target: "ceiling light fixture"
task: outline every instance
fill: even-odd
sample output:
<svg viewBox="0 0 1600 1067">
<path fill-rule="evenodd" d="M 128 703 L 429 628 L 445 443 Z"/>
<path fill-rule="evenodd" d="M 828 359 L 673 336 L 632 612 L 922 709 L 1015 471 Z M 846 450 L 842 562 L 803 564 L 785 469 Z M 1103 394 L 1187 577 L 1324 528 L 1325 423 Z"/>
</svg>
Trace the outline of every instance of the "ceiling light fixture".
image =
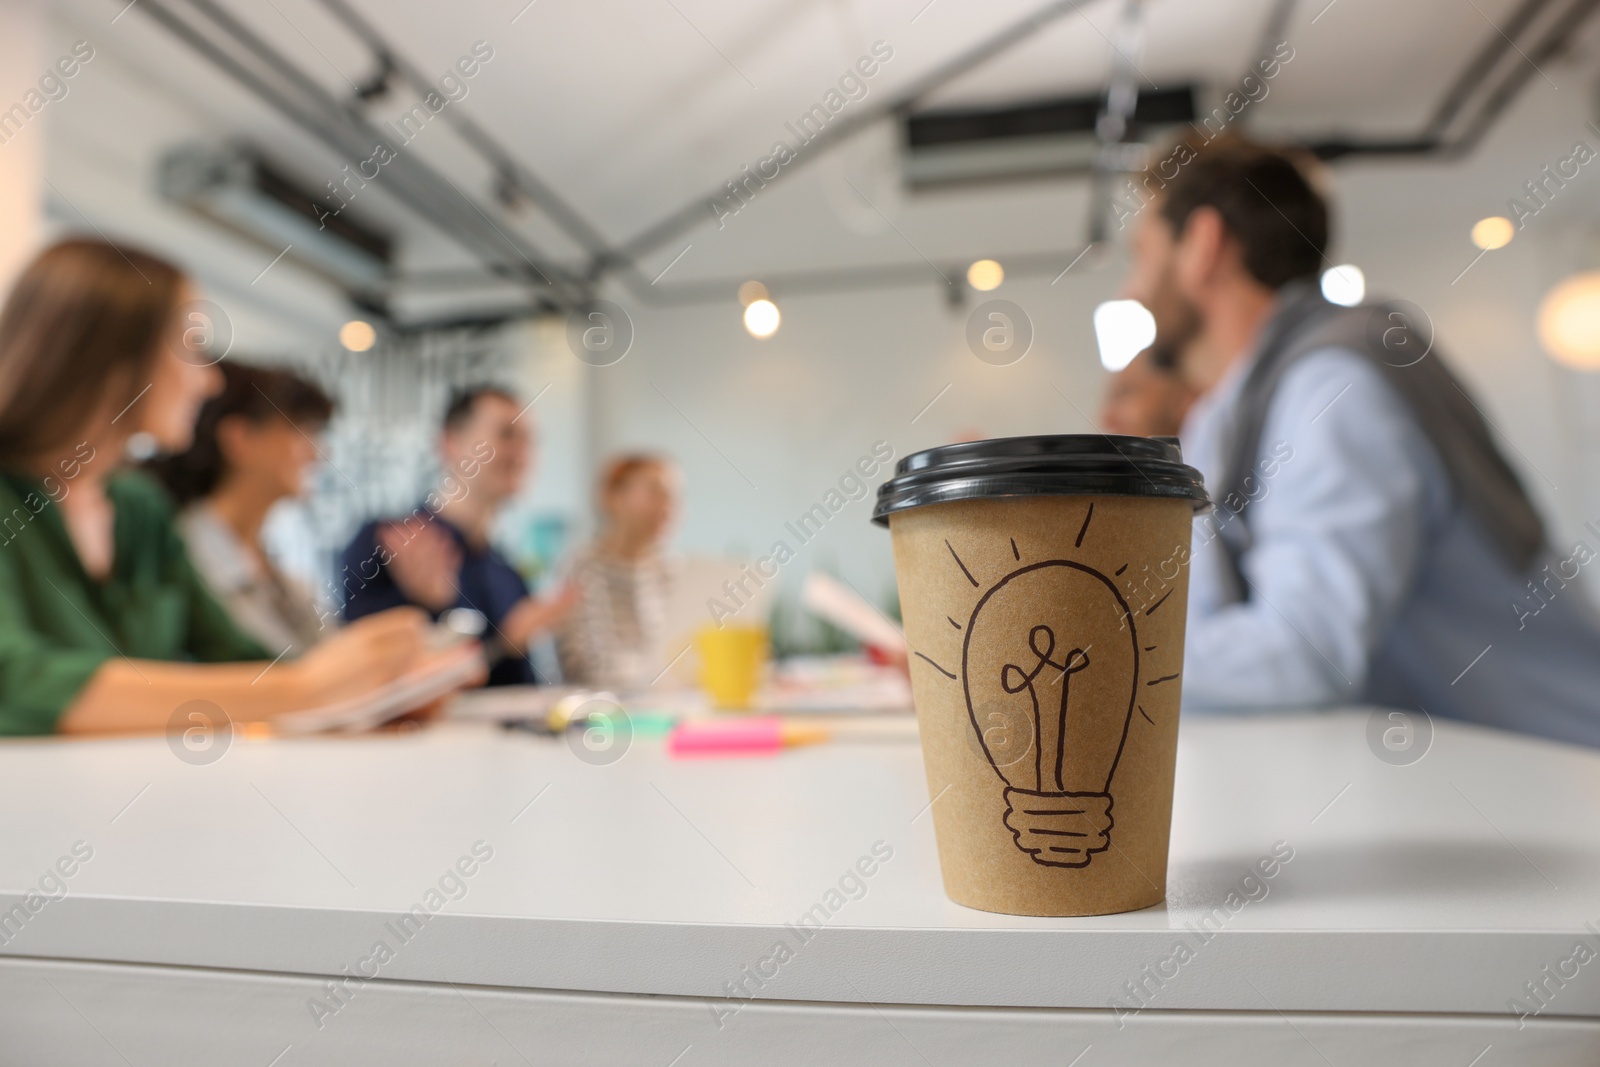
<svg viewBox="0 0 1600 1067">
<path fill-rule="evenodd" d="M 1092 317 L 1102 364 L 1108 370 L 1115 372 L 1123 369 L 1142 351 L 1154 342 L 1156 334 L 1156 323 L 1151 313 L 1137 300 L 1114 300 L 1101 303 L 1095 309 Z"/>
<path fill-rule="evenodd" d="M 773 335 L 779 327 L 781 320 L 781 315 L 777 306 L 770 299 L 760 298 L 750 302 L 744 310 L 743 321 L 746 329 L 753 336 L 759 339 L 764 339 Z"/>
<path fill-rule="evenodd" d="M 973 289 L 986 292 L 997 288 L 1004 280 L 1004 270 L 998 262 L 992 259 L 981 259 L 972 263 L 967 270 L 967 282 Z"/>
<path fill-rule="evenodd" d="M 1475 246 L 1485 251 L 1496 250 L 1509 244 L 1515 235 L 1515 229 L 1510 219 L 1502 216 L 1490 216 L 1480 220 L 1471 228 L 1471 240 Z"/>
<path fill-rule="evenodd" d="M 1537 315 L 1537 329 L 1541 342 L 1551 357 L 1563 365 L 1584 370 L 1600 370 L 1600 271 L 1587 271 L 1572 276 L 1555 286 L 1541 302 Z"/>
<path fill-rule="evenodd" d="M 364 352 L 372 348 L 377 338 L 376 330 L 371 324 L 363 320 L 354 319 L 345 323 L 340 329 L 338 334 L 339 340 L 343 347 L 352 352 Z"/>
<path fill-rule="evenodd" d="M 1323 296 L 1330 302 L 1348 307 L 1355 307 L 1361 303 L 1365 295 L 1365 282 L 1364 275 L 1360 268 L 1349 263 L 1331 267 L 1322 273 L 1320 284 Z"/>
</svg>

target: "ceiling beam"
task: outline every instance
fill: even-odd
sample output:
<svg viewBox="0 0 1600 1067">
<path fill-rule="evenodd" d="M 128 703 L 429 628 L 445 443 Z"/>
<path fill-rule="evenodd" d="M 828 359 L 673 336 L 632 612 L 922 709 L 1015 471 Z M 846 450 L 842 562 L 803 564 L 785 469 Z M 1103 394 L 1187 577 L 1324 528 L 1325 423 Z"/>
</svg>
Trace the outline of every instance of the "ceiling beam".
<svg viewBox="0 0 1600 1067">
<path fill-rule="evenodd" d="M 1325 161 L 1361 155 L 1377 157 L 1433 156 L 1445 160 L 1461 159 L 1473 152 L 1519 92 L 1535 77 L 1542 74 L 1537 64 L 1551 59 L 1569 46 L 1578 30 L 1600 9 L 1600 0 L 1571 0 L 1566 7 L 1556 11 L 1556 0 L 1527 0 L 1513 14 L 1503 33 L 1497 29 L 1451 82 L 1427 124 L 1414 135 L 1392 138 L 1328 137 L 1307 139 L 1306 147 Z M 1548 11 L 1555 11 L 1538 40 L 1517 44 L 1517 39 L 1528 34 Z M 1499 66 L 1507 69 L 1499 79 L 1491 77 Z M 1477 108 L 1468 108 L 1476 97 Z"/>
<path fill-rule="evenodd" d="M 616 260 L 607 238 L 562 196 L 463 110 L 448 107 L 441 115 L 456 131 L 494 170 L 505 186 L 524 196 L 585 253 L 590 262 L 584 276 L 591 281 L 607 270 L 634 271 L 632 263 Z M 428 77 L 389 43 L 382 33 L 346 0 L 320 0 L 323 5 L 373 52 L 374 56 L 419 93 L 437 91 Z M 643 282 L 642 277 L 630 281 Z"/>
<path fill-rule="evenodd" d="M 370 158 L 374 146 L 390 138 L 368 121 L 351 103 L 335 97 L 213 0 L 144 0 L 138 8 L 195 51 L 354 166 Z M 489 211 L 421 158 L 400 146 L 373 181 L 475 256 L 492 272 L 533 287 L 543 300 L 562 310 L 581 306 L 592 298 L 591 286 L 553 264 L 539 248 L 508 224 L 497 223 Z"/>
<path fill-rule="evenodd" d="M 592 300 L 594 285 L 614 275 L 644 304 L 693 304 L 729 299 L 741 278 L 647 285 L 637 268 L 637 260 L 712 217 L 707 204 L 722 197 L 722 188 L 682 206 L 618 246 L 610 246 L 598 229 L 465 114 L 449 114 L 450 123 L 474 151 L 540 209 L 586 253 L 585 268 L 563 268 L 549 261 L 526 238 L 495 223 L 483 207 L 422 161 L 404 156 L 383 168 L 383 177 L 397 198 L 471 250 L 493 275 L 532 286 L 542 299 L 526 308 L 506 308 L 506 318 L 537 314 L 541 307 L 568 310 Z M 1324 159 L 1412 155 L 1457 158 L 1473 150 L 1509 103 L 1537 72 L 1537 64 L 1558 54 L 1600 5 L 1600 0 L 1571 0 L 1554 16 L 1541 20 L 1560 0 L 1525 0 L 1505 26 L 1506 34 L 1494 33 L 1453 80 L 1424 129 L 1415 135 L 1391 139 L 1329 137 L 1309 140 L 1305 146 Z M 211 0 L 144 0 L 141 6 L 176 35 L 309 132 L 352 161 L 365 158 L 374 137 L 383 138 L 351 102 L 335 98 Z M 936 67 L 884 102 L 829 123 L 786 170 L 817 157 L 874 123 L 909 112 L 928 95 L 1094 0 L 1054 0 Z M 776 293 L 811 293 L 912 285 L 938 280 L 924 262 L 763 275 Z M 386 64 L 419 92 L 432 88 L 418 69 L 397 56 L 379 32 L 343 0 L 320 0 Z M 1066 273 L 1061 267 L 1087 253 L 1086 249 L 1006 257 L 1015 274 Z M 208 16 L 227 37 L 221 44 L 180 17 L 173 8 L 184 1 Z M 1273 0 L 1263 42 L 1285 34 L 1295 0 Z M 1489 77 L 1515 53 L 1517 59 L 1497 81 Z M 1547 27 L 1534 43 L 1516 41 L 1543 25 Z"/>
<path fill-rule="evenodd" d="M 804 148 L 793 162 L 786 165 L 785 174 L 815 159 L 863 129 L 887 117 L 908 112 L 928 94 L 1031 37 L 1055 21 L 1096 0 L 1051 0 L 1032 14 L 1013 23 L 912 81 L 910 85 L 883 103 L 830 122 Z M 725 190 L 720 186 L 707 195 L 699 196 L 623 243 L 617 251 L 618 258 L 632 263 L 689 230 L 713 220 L 714 216 L 707 206 L 723 198 Z"/>
</svg>

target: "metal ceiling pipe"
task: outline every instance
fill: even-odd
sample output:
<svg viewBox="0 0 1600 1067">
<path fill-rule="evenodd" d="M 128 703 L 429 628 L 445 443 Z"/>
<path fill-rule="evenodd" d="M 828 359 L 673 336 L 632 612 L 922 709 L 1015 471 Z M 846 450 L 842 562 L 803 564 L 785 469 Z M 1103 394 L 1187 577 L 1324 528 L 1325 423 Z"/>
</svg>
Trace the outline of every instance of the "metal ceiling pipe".
<svg viewBox="0 0 1600 1067">
<path fill-rule="evenodd" d="M 168 0 L 147 0 L 139 7 L 194 50 L 354 165 L 366 159 L 386 135 L 329 93 L 231 15 L 209 0 L 188 0 L 191 5 L 213 24 L 213 33 L 244 55 L 237 55 L 177 12 Z M 423 218 L 432 221 L 494 272 L 548 290 L 545 298 L 558 308 L 577 307 L 590 299 L 590 288 L 547 262 L 541 252 L 522 236 L 509 234 L 455 184 L 413 154 L 400 152 L 380 170 L 383 187 Z"/>
<path fill-rule="evenodd" d="M 608 270 L 637 271 L 631 261 L 617 259 L 608 241 L 600 231 L 490 133 L 463 112 L 451 109 L 441 114 L 468 145 L 487 161 L 502 178 L 537 207 L 591 258 L 585 277 L 595 279 Z M 344 0 L 321 0 L 322 4 L 372 51 L 380 63 L 384 63 L 419 93 L 435 90 L 425 74 L 393 48 L 376 27 Z M 640 283 L 645 279 L 635 276 L 629 282 Z"/>
<path fill-rule="evenodd" d="M 806 150 L 786 167 L 791 170 L 813 160 L 853 134 L 891 115 L 907 111 L 929 93 L 1038 32 L 1061 17 L 1081 9 L 1080 0 L 1053 0 L 1034 13 L 1010 25 L 916 80 L 906 89 L 885 103 L 830 122 L 806 145 Z M 708 216 L 707 203 L 721 198 L 725 191 L 719 187 L 710 194 L 698 197 L 623 243 L 616 253 L 627 262 L 634 262 L 687 230 L 704 224 Z"/>
<path fill-rule="evenodd" d="M 1497 31 L 1454 80 L 1426 129 L 1418 136 L 1388 140 L 1364 139 L 1327 139 L 1305 143 L 1305 147 L 1321 158 L 1431 156 L 1446 159 L 1461 158 L 1475 149 L 1506 107 L 1537 72 L 1534 65 L 1557 54 L 1600 6 L 1600 0 L 1574 0 L 1527 53 Z M 852 291 L 869 287 L 896 288 L 927 281 L 924 263 L 763 276 L 774 293 Z M 739 282 L 731 279 L 657 286 L 655 302 L 693 304 L 723 299 Z M 1483 101 L 1464 123 L 1463 133 L 1448 141 L 1436 132 L 1461 115 L 1464 103 L 1502 59 L 1514 53 L 1520 61 L 1484 94 Z M 1056 273 L 1059 265 L 1075 261 L 1076 251 L 1007 257 L 1008 269 L 1014 275 Z M 1555 0 L 1527 0 L 1509 25 L 1519 34 L 1526 32 Z M 1285 29 L 1294 0 L 1280 0 L 1269 18 L 1266 37 Z"/>
<path fill-rule="evenodd" d="M 1442 138 L 1455 118 L 1497 63 L 1509 54 L 1515 41 L 1525 33 L 1543 11 L 1550 6 L 1551 0 L 1525 0 L 1506 23 L 1487 39 L 1482 47 L 1450 85 L 1426 128 L 1428 135 Z"/>
<path fill-rule="evenodd" d="M 1499 115 L 1535 72 L 1532 65 L 1557 53 L 1600 4 L 1600 0 L 1575 0 L 1527 57 L 1486 93 L 1458 136 L 1447 141 L 1441 133 L 1454 122 L 1497 64 L 1516 48 L 1514 42 L 1554 0 L 1527 0 L 1510 21 L 1506 38 L 1497 32 L 1454 80 L 1422 135 L 1392 139 L 1326 138 L 1306 145 L 1320 157 L 1433 155 L 1456 159 L 1475 148 Z M 636 298 L 651 304 L 702 303 L 725 299 L 737 280 L 644 286 L 634 267 L 636 259 L 704 220 L 706 198 L 696 199 L 616 248 L 607 250 L 597 231 L 561 201 L 544 183 L 521 167 L 518 186 L 559 224 L 572 225 L 569 235 L 592 256 L 588 270 L 579 281 L 593 285 L 608 273 L 618 273 Z M 930 92 L 1039 31 L 1054 20 L 1079 9 L 1078 0 L 1056 0 L 922 77 L 891 101 L 828 125 L 796 162 L 812 159 L 870 124 L 907 110 Z M 341 132 L 327 128 L 318 116 L 292 104 L 167 10 L 165 0 L 148 0 L 142 5 L 188 43 L 343 155 L 351 153 Z M 817 292 L 926 283 L 925 264 L 806 272 L 772 278 L 772 284 L 790 292 Z M 301 86 L 313 90 L 331 114 L 360 123 L 362 137 L 370 138 L 378 132 L 259 41 L 266 62 Z M 1010 257 L 1015 273 L 1043 273 L 1071 257 L 1068 253 Z M 502 158 L 518 166 L 485 132 L 468 121 L 481 137 L 463 136 L 493 166 Z M 509 246 L 510 238 L 470 199 L 445 178 L 450 189 L 482 218 L 464 220 L 481 237 L 485 232 L 475 221 L 487 222 Z M 422 216 L 431 218 L 438 207 L 423 189 L 399 197 Z M 1293 0 L 1278 0 L 1266 26 L 1267 36 L 1286 26 Z M 474 245 L 472 249 L 491 271 L 505 276 L 507 264 Z M 418 71 L 402 72 L 390 51 L 379 54 L 414 85 Z M 507 318 L 539 313 L 539 307 L 504 310 Z M 340 0 L 323 0 L 332 9 L 360 18 Z M 359 35 L 376 50 L 382 42 L 373 30 Z M 586 284 L 576 300 L 558 305 L 568 308 L 592 296 Z M 573 280 L 572 272 L 550 267 L 548 275 Z M 216 8 L 209 0 L 189 0 L 197 6 Z M 249 31 L 221 12 L 249 37 Z"/>
<path fill-rule="evenodd" d="M 1477 147 L 1497 119 L 1521 90 L 1538 72 L 1534 65 L 1553 58 L 1568 46 L 1572 37 L 1600 8 L 1600 0 L 1576 0 L 1549 29 L 1527 58 L 1528 63 L 1514 64 L 1510 73 L 1487 97 L 1475 116 L 1456 139 L 1444 147 L 1449 158 L 1459 158 L 1468 154 Z"/>
<path fill-rule="evenodd" d="M 1139 96 L 1139 81 L 1143 76 L 1138 67 L 1144 44 L 1143 0 L 1123 0 L 1117 25 L 1109 42 L 1114 53 L 1106 97 L 1095 127 L 1095 134 L 1098 145 L 1090 170 L 1091 185 L 1088 224 L 1089 244 L 1102 244 L 1108 237 L 1108 218 L 1112 198 L 1111 185 L 1113 176 L 1125 172 L 1118 149 L 1128 145 L 1133 135 L 1133 120 Z"/>
<path fill-rule="evenodd" d="M 441 207 L 449 217 L 441 228 L 460 242 L 461 231 L 476 235 L 481 246 L 471 249 L 500 273 L 526 274 L 525 267 L 534 272 L 541 283 L 559 292 L 558 269 L 543 263 L 544 257 L 530 242 L 515 240 L 452 182 L 415 157 L 401 152 L 379 172 L 397 186 L 408 204 L 429 220 Z M 189 0 L 254 55 L 296 85 L 333 118 L 343 140 L 342 153 L 356 163 L 366 158 L 383 135 L 350 105 L 338 100 L 277 52 L 239 20 L 211 0 Z M 521 261 L 503 259 L 502 243 Z"/>
<path fill-rule="evenodd" d="M 453 183 L 415 156 L 401 152 L 379 171 L 410 206 L 430 222 L 441 209 L 448 216 L 440 228 L 466 246 L 462 234 L 475 235 L 478 245 L 466 247 L 500 274 L 526 274 L 530 269 L 539 281 L 572 304 L 587 298 L 586 288 L 563 293 L 563 272 L 546 262 L 542 253 L 524 238 L 514 238 Z M 367 159 L 376 143 L 387 139 L 349 104 L 338 100 L 225 9 L 211 0 L 188 0 L 250 53 L 301 90 L 316 108 L 310 115 L 325 113 L 334 120 L 334 139 L 322 138 L 354 164 Z M 517 257 L 505 260 L 502 245 Z M 315 132 L 327 129 L 319 123 L 309 127 Z M 301 108 L 302 124 L 307 113 Z"/>
<path fill-rule="evenodd" d="M 1473 152 L 1522 88 L 1539 73 L 1536 65 L 1557 55 L 1600 6 L 1600 0 L 1576 0 L 1560 13 L 1530 50 L 1517 46 L 1516 38 L 1526 32 L 1555 0 L 1528 0 L 1514 14 L 1503 35 L 1498 29 L 1452 82 L 1427 125 L 1417 135 L 1392 139 L 1326 138 L 1309 141 L 1305 146 L 1321 159 L 1332 160 L 1362 155 L 1378 157 L 1433 156 L 1446 160 L 1461 159 Z M 1489 83 L 1490 74 L 1504 61 L 1511 65 L 1499 82 Z M 1466 106 L 1476 94 L 1481 96 L 1481 104 L 1463 118 Z M 1451 137 L 1451 125 L 1459 130 Z"/>
</svg>

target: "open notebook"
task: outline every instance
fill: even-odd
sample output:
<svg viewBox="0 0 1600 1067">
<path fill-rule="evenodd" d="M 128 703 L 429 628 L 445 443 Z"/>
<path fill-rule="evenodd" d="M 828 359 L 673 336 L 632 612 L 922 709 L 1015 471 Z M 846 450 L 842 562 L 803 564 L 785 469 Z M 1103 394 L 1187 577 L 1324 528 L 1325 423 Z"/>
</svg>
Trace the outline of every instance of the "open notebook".
<svg viewBox="0 0 1600 1067">
<path fill-rule="evenodd" d="M 485 669 L 482 649 L 476 642 L 460 642 L 446 653 L 431 658 L 427 664 L 366 695 L 279 716 L 272 721 L 274 729 L 285 736 L 335 731 L 350 732 L 370 729 L 429 704 L 464 686 L 479 681 Z"/>
</svg>

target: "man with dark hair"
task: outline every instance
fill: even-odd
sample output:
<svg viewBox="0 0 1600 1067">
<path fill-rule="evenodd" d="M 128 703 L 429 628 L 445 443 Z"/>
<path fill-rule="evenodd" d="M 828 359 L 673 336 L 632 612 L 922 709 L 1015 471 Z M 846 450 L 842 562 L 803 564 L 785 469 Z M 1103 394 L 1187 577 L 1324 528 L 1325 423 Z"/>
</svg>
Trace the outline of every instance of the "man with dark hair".
<svg viewBox="0 0 1600 1067">
<path fill-rule="evenodd" d="M 575 603 L 576 589 L 568 585 L 551 601 L 534 600 L 522 576 L 490 542 L 491 526 L 501 507 L 521 489 L 533 457 L 531 420 L 511 391 L 486 384 L 454 393 L 447 406 L 437 444 L 442 473 L 440 485 L 409 515 L 365 524 L 344 551 L 339 579 L 345 597 L 344 618 L 353 619 L 405 603 L 423 608 L 436 618 L 453 609 L 473 610 L 485 619 L 484 645 L 501 656 L 491 667 L 488 684 L 532 684 L 537 680 L 528 653 L 529 642 L 557 625 Z"/>
<path fill-rule="evenodd" d="M 1596 548 L 1583 543 L 1557 557 L 1546 547 L 1543 523 L 1479 411 L 1419 325 L 1395 307 L 1342 308 L 1325 301 L 1317 288 L 1330 229 L 1328 205 L 1300 163 L 1287 153 L 1237 140 L 1199 148 L 1135 225 L 1127 295 L 1143 301 L 1157 320 L 1157 346 L 1177 353 L 1183 376 L 1200 394 L 1181 434 L 1188 458 L 1205 474 L 1216 508 L 1195 522 L 1183 695 L 1188 708 L 1238 710 L 1363 703 L 1405 708 L 1600 746 L 1600 621 L 1572 581 Z"/>
</svg>

